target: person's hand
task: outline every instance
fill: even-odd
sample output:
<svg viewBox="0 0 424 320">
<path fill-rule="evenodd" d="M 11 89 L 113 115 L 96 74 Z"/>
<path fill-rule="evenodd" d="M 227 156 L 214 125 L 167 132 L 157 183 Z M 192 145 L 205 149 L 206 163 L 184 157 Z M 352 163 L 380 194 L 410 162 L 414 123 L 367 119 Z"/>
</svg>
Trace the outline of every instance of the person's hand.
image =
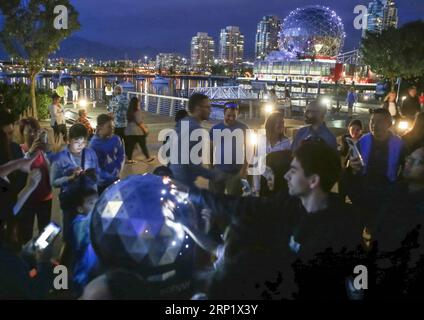
<svg viewBox="0 0 424 320">
<path fill-rule="evenodd" d="M 361 171 L 362 169 L 362 165 L 361 161 L 359 157 L 357 157 L 349 160 L 349 165 L 352 169 L 353 173 L 355 173 L 355 174 Z"/>
<path fill-rule="evenodd" d="M 37 153 L 33 155 L 29 158 L 23 158 L 16 160 L 18 166 L 20 171 L 27 173 L 28 173 L 32 170 L 31 169 L 32 164 L 39 155 L 38 151 Z"/>
<path fill-rule="evenodd" d="M 42 177 L 41 171 L 38 169 L 34 169 L 30 171 L 27 180 L 27 185 L 32 188 L 36 188 L 40 182 Z"/>
<path fill-rule="evenodd" d="M 37 137 L 32 144 L 32 145 L 28 152 L 31 155 L 40 149 L 45 151 L 45 150 L 47 146 L 46 139 L 46 134 L 48 134 L 44 131 L 43 131 L 39 133 Z"/>
<path fill-rule="evenodd" d="M 78 167 L 79 168 L 75 168 L 72 174 L 72 175 L 69 176 L 69 179 L 72 180 L 76 179 L 83 171 L 82 168 Z"/>
<path fill-rule="evenodd" d="M 36 261 L 38 264 L 51 262 L 50 261 L 53 255 L 53 243 L 50 243 L 45 249 L 41 250 L 37 248 L 35 250 L 35 257 Z"/>
</svg>

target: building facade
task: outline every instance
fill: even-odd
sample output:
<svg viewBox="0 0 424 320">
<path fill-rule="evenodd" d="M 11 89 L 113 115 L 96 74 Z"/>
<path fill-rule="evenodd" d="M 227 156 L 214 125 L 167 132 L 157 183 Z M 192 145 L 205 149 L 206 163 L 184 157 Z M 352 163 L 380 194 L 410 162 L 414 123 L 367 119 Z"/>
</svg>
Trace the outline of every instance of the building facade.
<svg viewBox="0 0 424 320">
<path fill-rule="evenodd" d="M 155 66 L 157 70 L 161 69 L 162 70 L 171 70 L 175 71 L 181 68 L 184 64 L 184 59 L 181 54 L 175 53 L 159 53 L 156 57 L 156 64 Z"/>
<path fill-rule="evenodd" d="M 368 10 L 367 24 L 367 28 L 363 30 L 363 37 L 365 36 L 367 31 L 372 32 L 380 33 L 385 30 L 391 27 L 397 28 L 398 24 L 398 15 L 396 6 L 395 1 L 391 0 L 374 0 L 369 3 Z"/>
<path fill-rule="evenodd" d="M 240 31 L 239 27 L 235 26 L 227 26 L 226 28 L 222 29 L 220 34 L 219 57 L 220 63 L 234 66 L 239 65 L 243 62 L 244 52 L 244 35 Z"/>
<path fill-rule="evenodd" d="M 262 20 L 258 23 L 256 35 L 255 48 L 255 55 L 256 59 L 263 59 L 272 51 L 279 50 L 279 33 L 281 29 L 281 20 L 276 16 L 264 16 Z"/>
<path fill-rule="evenodd" d="M 215 50 L 215 44 L 213 38 L 206 33 L 200 32 L 192 38 L 191 45 L 191 66 L 195 69 L 204 70 L 212 66 L 214 62 Z"/>
</svg>

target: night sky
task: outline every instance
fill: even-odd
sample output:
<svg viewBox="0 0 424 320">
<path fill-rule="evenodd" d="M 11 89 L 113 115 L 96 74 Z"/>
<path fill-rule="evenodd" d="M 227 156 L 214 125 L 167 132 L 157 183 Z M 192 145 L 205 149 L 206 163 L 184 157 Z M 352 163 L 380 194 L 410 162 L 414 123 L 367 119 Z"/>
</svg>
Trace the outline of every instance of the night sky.
<svg viewBox="0 0 424 320">
<path fill-rule="evenodd" d="M 353 8 L 359 4 L 368 4 L 368 0 L 357 1 L 335 0 L 118 0 L 75 0 L 71 1 L 80 13 L 81 30 L 75 35 L 109 45 L 142 48 L 151 47 L 164 52 L 178 52 L 189 55 L 190 39 L 199 31 L 208 32 L 218 43 L 219 33 L 221 28 L 228 25 L 239 25 L 246 38 L 245 50 L 249 57 L 254 53 L 254 40 L 257 24 L 261 17 L 268 14 L 274 14 L 283 18 L 293 9 L 306 5 L 320 4 L 334 9 L 344 22 L 347 35 L 344 51 L 350 50 L 357 46 L 361 33 L 353 28 Z M 401 25 L 407 22 L 424 18 L 424 0 L 397 0 Z"/>
</svg>

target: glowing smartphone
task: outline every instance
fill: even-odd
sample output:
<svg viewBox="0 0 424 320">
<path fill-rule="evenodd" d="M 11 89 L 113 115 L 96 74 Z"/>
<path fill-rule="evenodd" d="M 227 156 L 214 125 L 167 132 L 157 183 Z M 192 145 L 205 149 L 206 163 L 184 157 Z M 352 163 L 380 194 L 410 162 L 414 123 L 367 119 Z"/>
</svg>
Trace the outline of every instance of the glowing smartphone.
<svg viewBox="0 0 424 320">
<path fill-rule="evenodd" d="M 355 142 L 351 139 L 350 138 L 346 138 L 346 141 L 349 147 L 350 151 L 349 150 L 350 159 L 359 158 L 360 161 L 362 166 L 365 166 L 365 164 L 362 157 L 360 152 Z"/>
<path fill-rule="evenodd" d="M 34 244 L 35 248 L 39 249 L 40 250 L 44 250 L 47 246 L 51 244 L 60 232 L 61 230 L 60 226 L 53 222 L 50 223 L 50 224 L 46 226 L 46 227 L 38 238 L 35 240 Z"/>
</svg>

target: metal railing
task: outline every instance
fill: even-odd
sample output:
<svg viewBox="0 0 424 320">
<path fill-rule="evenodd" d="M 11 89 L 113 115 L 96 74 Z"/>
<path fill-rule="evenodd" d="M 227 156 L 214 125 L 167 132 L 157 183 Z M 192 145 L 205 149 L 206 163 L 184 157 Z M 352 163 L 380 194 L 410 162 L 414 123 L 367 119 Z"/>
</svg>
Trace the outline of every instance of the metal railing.
<svg viewBox="0 0 424 320">
<path fill-rule="evenodd" d="M 188 105 L 188 99 L 179 97 L 151 94 L 139 92 L 134 92 L 130 91 L 126 92 L 128 99 L 135 96 L 139 98 L 141 102 L 141 106 L 144 111 L 153 113 L 165 116 L 174 117 L 177 112 L 182 109 L 187 109 Z"/>
<path fill-rule="evenodd" d="M 201 93 L 207 95 L 212 101 L 217 99 L 221 100 L 245 100 L 254 99 L 257 95 L 251 91 L 240 86 L 222 86 L 220 87 L 197 87 L 191 89 L 191 94 L 196 93 Z"/>
</svg>

